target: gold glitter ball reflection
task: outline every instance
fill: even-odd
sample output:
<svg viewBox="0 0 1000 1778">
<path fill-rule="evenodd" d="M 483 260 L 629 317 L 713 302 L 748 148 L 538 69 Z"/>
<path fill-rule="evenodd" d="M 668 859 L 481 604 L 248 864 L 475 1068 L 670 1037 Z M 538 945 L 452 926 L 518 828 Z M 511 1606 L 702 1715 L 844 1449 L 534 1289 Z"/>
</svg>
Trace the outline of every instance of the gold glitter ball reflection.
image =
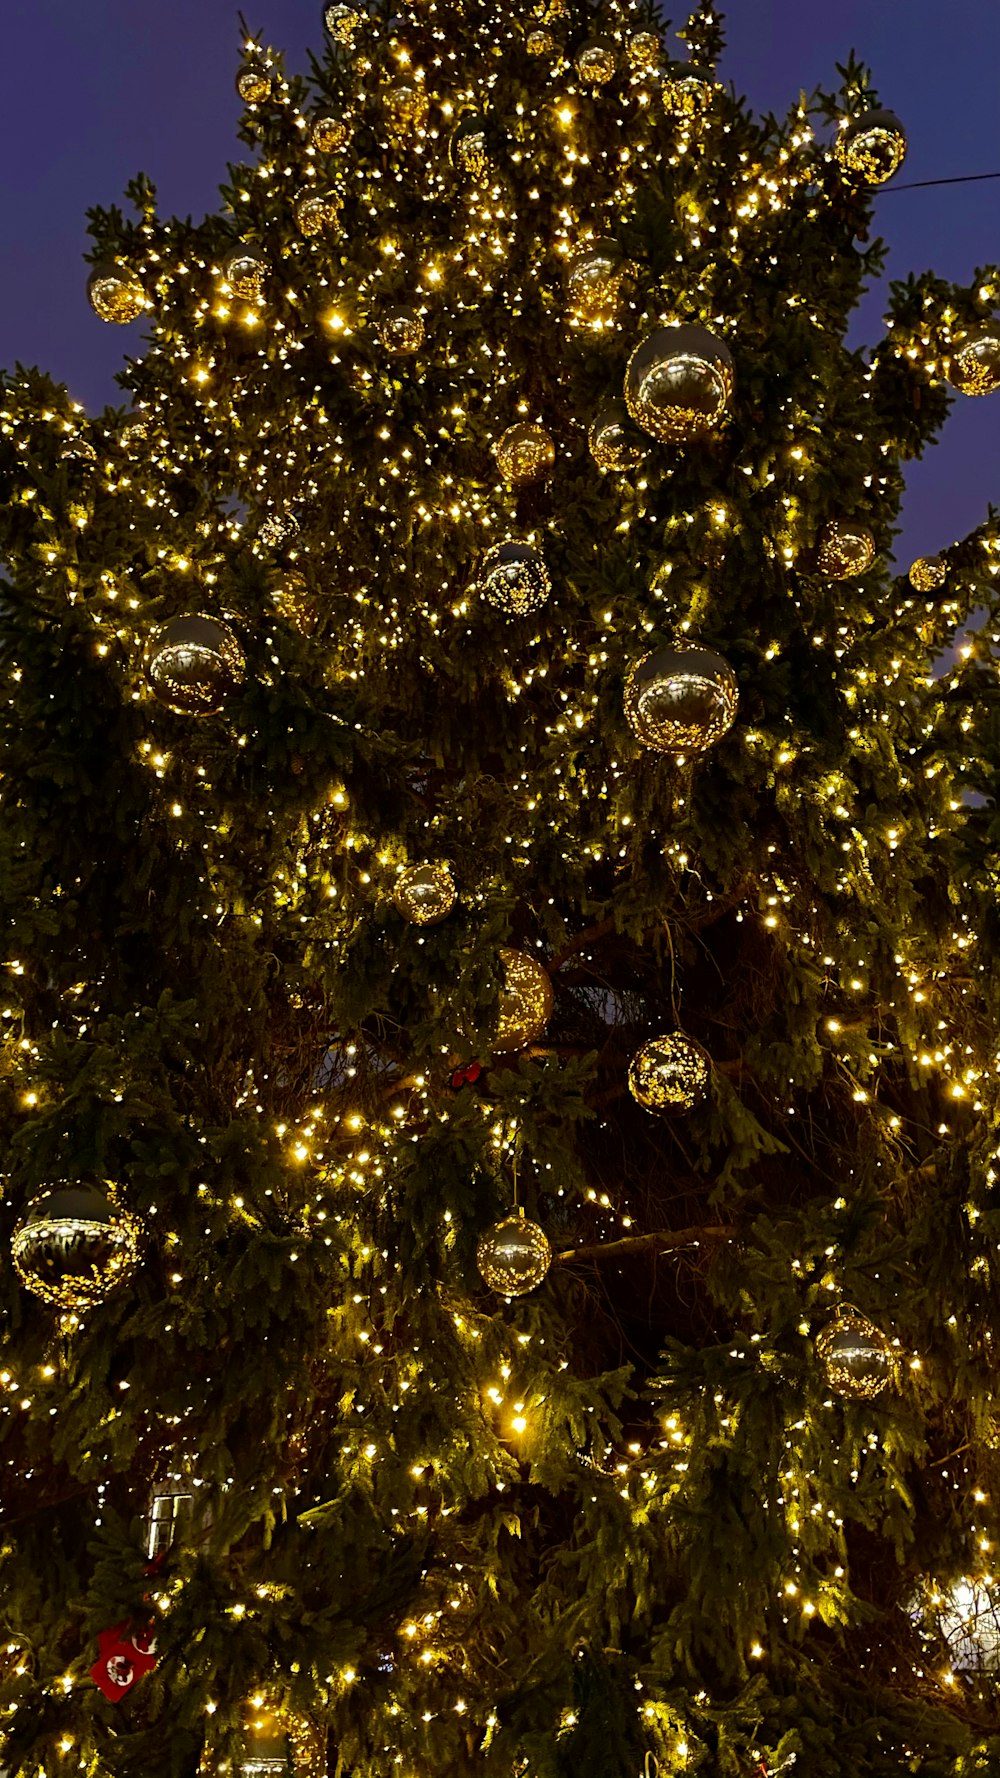
<svg viewBox="0 0 1000 1778">
<path fill-rule="evenodd" d="M 684 754 L 702 752 L 725 735 L 735 718 L 738 702 L 738 683 L 731 667 L 716 651 L 688 642 L 681 646 L 653 651 L 634 663 L 627 677 L 624 701 L 626 719 L 641 745 L 660 751 Z"/>
<path fill-rule="evenodd" d="M 325 28 L 334 41 L 345 46 L 350 45 L 362 21 L 362 14 L 356 7 L 334 0 L 334 2 L 325 6 L 323 14 Z"/>
<path fill-rule="evenodd" d="M 349 139 L 351 132 L 350 125 L 344 118 L 328 115 L 315 118 L 312 128 L 312 144 L 320 153 L 328 153 L 336 151 L 345 145 Z"/>
<path fill-rule="evenodd" d="M 552 1012 L 554 999 L 551 981 L 545 968 L 528 954 L 513 948 L 505 947 L 498 952 L 502 975 L 497 1026 L 492 1041 L 492 1049 L 498 1053 L 508 1053 L 522 1048 L 536 1040 L 545 1030 Z"/>
<path fill-rule="evenodd" d="M 456 889 L 450 870 L 446 865 L 426 863 L 409 867 L 403 871 L 396 883 L 393 898 L 396 908 L 407 921 L 418 926 L 428 926 L 441 922 L 451 911 L 456 901 Z"/>
<path fill-rule="evenodd" d="M 891 178 L 903 162 L 907 147 L 906 134 L 900 121 L 892 112 L 872 108 L 852 120 L 841 129 L 834 143 L 834 155 L 841 172 L 853 183 L 876 187 Z"/>
<path fill-rule="evenodd" d="M 234 294 L 248 301 L 255 302 L 261 298 L 268 267 L 265 257 L 255 249 L 246 245 L 240 245 L 230 252 L 223 261 L 222 268 L 223 277 Z"/>
<path fill-rule="evenodd" d="M 613 319 L 624 289 L 634 276 L 634 267 L 624 256 L 621 246 L 614 239 L 602 238 L 575 253 L 566 265 L 566 288 L 570 314 L 578 321 L 607 324 Z"/>
<path fill-rule="evenodd" d="M 235 84 L 238 95 L 247 104 L 260 104 L 270 96 L 272 89 L 272 79 L 270 71 L 263 62 L 252 60 L 244 64 L 238 71 Z"/>
<path fill-rule="evenodd" d="M 145 297 L 142 285 L 128 269 L 106 262 L 95 267 L 88 278 L 87 296 L 94 311 L 104 322 L 126 324 L 136 319 L 145 307 Z"/>
<path fill-rule="evenodd" d="M 157 627 L 148 640 L 144 653 L 144 666 L 152 689 L 158 701 L 176 714 L 206 716 L 220 711 L 231 693 L 243 683 L 245 672 L 244 655 L 233 633 L 225 623 L 205 615 L 178 616 Z"/>
<path fill-rule="evenodd" d="M 379 334 L 383 345 L 390 355 L 401 356 L 417 352 L 423 343 L 425 335 L 424 321 L 418 312 L 408 307 L 399 307 L 386 312 L 379 322 Z"/>
<path fill-rule="evenodd" d="M 535 29 L 528 33 L 526 41 L 526 49 L 530 55 L 539 56 L 551 54 L 555 46 L 553 37 L 550 32 L 544 29 Z"/>
<path fill-rule="evenodd" d="M 645 459 L 649 448 L 645 437 L 634 424 L 624 401 L 615 400 L 603 405 L 588 430 L 588 444 L 593 461 L 601 472 L 624 472 L 638 467 Z"/>
<path fill-rule="evenodd" d="M 524 615 L 539 609 L 547 601 L 552 586 L 544 558 L 529 542 L 515 539 L 509 539 L 492 547 L 484 556 L 479 575 L 479 584 L 486 599 L 497 608 L 511 615 Z"/>
<path fill-rule="evenodd" d="M 507 428 L 496 443 L 496 460 L 502 477 L 509 485 L 520 485 L 534 482 L 547 476 L 555 463 L 555 447 L 552 437 L 543 426 L 527 422 L 518 422 Z"/>
<path fill-rule="evenodd" d="M 993 322 L 971 329 L 955 341 L 951 350 L 947 380 L 960 392 L 972 396 L 987 395 L 1000 389 L 1000 323 Z"/>
<path fill-rule="evenodd" d="M 676 1032 L 648 1040 L 633 1056 L 629 1066 L 628 1081 L 630 1092 L 640 1106 L 653 1112 L 685 1112 L 697 1106 L 706 1097 L 710 1075 L 710 1063 L 707 1054 L 695 1040 L 682 1033 Z"/>
<path fill-rule="evenodd" d="M 114 1187 L 105 1182 L 100 1190 L 96 1185 L 63 1185 L 34 1199 L 13 1237 L 10 1251 L 20 1281 L 43 1301 L 66 1312 L 83 1313 L 103 1302 L 107 1296 L 130 1276 L 138 1261 L 139 1223 L 117 1204 Z"/>
<path fill-rule="evenodd" d="M 646 336 L 632 352 L 625 374 L 624 395 L 631 416 L 647 433 L 666 442 L 682 442 L 699 436 L 719 426 L 732 400 L 735 378 L 733 359 L 726 344 L 702 326 L 691 325 L 674 328 L 661 328 Z"/>
<path fill-rule="evenodd" d="M 947 565 L 941 556 L 915 559 L 909 570 L 908 578 L 913 589 L 919 592 L 928 592 L 938 589 L 945 583 L 947 576 Z"/>
<path fill-rule="evenodd" d="M 331 232 L 339 226 L 341 200 L 337 194 L 329 191 L 305 191 L 298 194 L 293 205 L 296 224 L 302 234 L 312 236 Z"/>
<path fill-rule="evenodd" d="M 834 580 L 850 578 L 865 572 L 872 564 L 875 554 L 875 544 L 871 530 L 854 520 L 832 520 L 825 527 L 820 537 L 817 554 L 817 565 L 819 572 Z"/>
<path fill-rule="evenodd" d="M 412 137 L 422 131 L 428 114 L 429 103 L 424 86 L 415 80 L 401 78 L 393 82 L 384 90 L 383 103 L 387 130 L 393 139 L 400 142 Z"/>
<path fill-rule="evenodd" d="M 664 111 L 669 117 L 682 124 L 695 122 L 707 113 L 711 105 L 715 90 L 715 83 L 710 75 L 688 63 L 674 63 L 667 69 L 668 77 L 664 82 L 662 91 Z"/>
<path fill-rule="evenodd" d="M 629 36 L 626 47 L 629 63 L 637 73 L 650 73 L 658 67 L 662 56 L 662 49 L 660 38 L 655 33 L 646 31 L 636 31 Z"/>
<path fill-rule="evenodd" d="M 483 1233 L 477 1245 L 477 1264 L 484 1281 L 492 1290 L 507 1296 L 523 1295 L 535 1288 L 544 1280 L 551 1263 L 551 1248 L 545 1233 L 538 1225 L 518 1214 L 502 1220 Z"/>
<path fill-rule="evenodd" d="M 596 86 L 604 85 L 613 79 L 616 69 L 616 57 L 613 43 L 608 38 L 598 38 L 585 43 L 578 52 L 575 59 L 575 64 L 578 77 L 585 84 Z"/>
<path fill-rule="evenodd" d="M 815 1349 L 829 1385 L 837 1394 L 856 1399 L 873 1399 L 896 1382 L 896 1356 L 888 1337 L 853 1306 L 844 1304 L 816 1337 Z"/>
</svg>

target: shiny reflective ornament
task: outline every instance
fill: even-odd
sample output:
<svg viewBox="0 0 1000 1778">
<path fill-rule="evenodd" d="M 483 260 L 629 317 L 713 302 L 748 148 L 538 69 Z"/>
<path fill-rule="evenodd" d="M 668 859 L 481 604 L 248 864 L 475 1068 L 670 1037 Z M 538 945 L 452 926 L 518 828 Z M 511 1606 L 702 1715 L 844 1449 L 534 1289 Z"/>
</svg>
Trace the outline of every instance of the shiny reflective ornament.
<svg viewBox="0 0 1000 1778">
<path fill-rule="evenodd" d="M 258 540 L 269 548 L 276 548 L 299 532 L 299 522 L 291 511 L 279 512 L 272 511 L 267 513 L 261 521 L 257 533 Z"/>
<path fill-rule="evenodd" d="M 449 147 L 449 157 L 453 167 L 474 183 L 479 183 L 488 177 L 490 170 L 490 160 L 484 123 L 479 117 L 467 116 L 460 123 L 452 135 Z"/>
<path fill-rule="evenodd" d="M 711 75 L 693 65 L 685 63 L 671 63 L 668 68 L 662 91 L 664 108 L 667 115 L 681 122 L 695 122 L 706 114 L 711 106 L 717 85 Z"/>
<path fill-rule="evenodd" d="M 710 1060 L 701 1045 L 683 1033 L 675 1032 L 649 1040 L 633 1055 L 628 1072 L 629 1090 L 639 1105 L 652 1112 L 686 1112 L 698 1105 L 707 1095 L 710 1076 Z"/>
<path fill-rule="evenodd" d="M 955 341 L 951 350 L 947 374 L 949 382 L 961 393 L 972 396 L 986 395 L 1000 389 L 1000 323 L 992 322 L 971 329 Z"/>
<path fill-rule="evenodd" d="M 520 1296 L 537 1287 L 544 1279 L 550 1267 L 552 1254 L 548 1239 L 541 1228 L 521 1215 L 514 1215 L 498 1222 L 480 1236 L 477 1246 L 477 1266 L 487 1286 L 498 1293 L 507 1296 Z"/>
<path fill-rule="evenodd" d="M 947 565 L 941 556 L 935 556 L 927 558 L 919 558 L 913 562 L 908 573 L 909 581 L 914 590 L 923 593 L 938 589 L 945 583 L 947 576 Z"/>
<path fill-rule="evenodd" d="M 272 89 L 272 77 L 267 65 L 258 60 L 250 60 L 241 66 L 237 73 L 235 85 L 238 95 L 247 104 L 260 104 L 270 96 Z"/>
<path fill-rule="evenodd" d="M 386 351 L 395 356 L 411 354 L 417 352 L 423 343 L 425 335 L 424 320 L 418 312 L 408 307 L 400 307 L 387 312 L 379 322 L 379 334 Z"/>
<path fill-rule="evenodd" d="M 393 898 L 396 908 L 407 921 L 418 926 L 427 926 L 439 923 L 451 912 L 456 900 L 455 884 L 447 865 L 426 863 L 406 868 L 398 878 L 394 891 Z"/>
<path fill-rule="evenodd" d="M 273 1704 L 261 1692 L 247 1701 L 244 1710 L 244 1743 L 242 1755 L 235 1764 L 206 1744 L 200 1763 L 201 1777 L 233 1778 L 234 1772 L 241 1778 L 305 1778 L 322 1778 L 326 1771 L 325 1735 L 318 1725 L 291 1709 Z"/>
<path fill-rule="evenodd" d="M 840 131 L 834 143 L 834 156 L 843 175 L 853 183 L 874 186 L 884 183 L 893 176 L 902 163 L 906 153 L 907 141 L 904 129 L 898 118 L 887 110 L 871 109 L 850 121 Z"/>
<path fill-rule="evenodd" d="M 150 637 L 144 653 L 144 665 L 152 689 L 158 701 L 175 713 L 185 715 L 213 715 L 222 709 L 229 696 L 242 684 L 245 676 L 245 659 L 236 638 L 226 624 L 208 615 L 178 616 L 159 626 Z"/>
<path fill-rule="evenodd" d="M 630 415 L 643 429 L 664 442 L 687 441 L 711 431 L 720 424 L 730 404 L 734 389 L 735 375 L 732 357 L 726 344 L 702 326 L 691 325 L 674 328 L 661 328 L 646 336 L 633 351 L 625 373 L 624 394 Z"/>
<path fill-rule="evenodd" d="M 509 485 L 523 485 L 543 479 L 551 472 L 555 461 L 555 447 L 552 437 L 542 425 L 526 422 L 518 422 L 506 429 L 496 444 L 496 461 L 502 477 Z"/>
<path fill-rule="evenodd" d="M 227 255 L 222 264 L 223 277 L 234 294 L 251 302 L 258 302 L 262 296 L 268 269 L 268 263 L 264 255 L 252 247 L 240 245 Z"/>
<path fill-rule="evenodd" d="M 342 148 L 349 140 L 351 133 L 350 125 L 344 118 L 325 115 L 315 119 L 312 128 L 311 137 L 313 146 L 321 153 L 330 153 Z"/>
<path fill-rule="evenodd" d="M 121 449 L 127 452 L 138 449 L 142 444 L 148 442 L 150 434 L 147 416 L 140 410 L 133 410 L 122 421 L 117 434 L 117 441 Z"/>
<path fill-rule="evenodd" d="M 307 236 L 314 236 L 335 231 L 339 227 L 341 200 L 338 194 L 328 191 L 303 191 L 296 197 L 294 205 L 295 222 L 301 233 Z"/>
<path fill-rule="evenodd" d="M 615 48 L 610 39 L 601 37 L 591 40 L 583 45 L 576 55 L 575 66 L 580 82 L 596 86 L 604 85 L 613 79 L 616 69 Z"/>
<path fill-rule="evenodd" d="M 850 578 L 865 572 L 872 564 L 875 554 L 874 536 L 867 527 L 853 520 L 832 520 L 826 526 L 820 536 L 817 552 L 817 567 L 819 572 L 834 580 Z"/>
<path fill-rule="evenodd" d="M 323 13 L 324 28 L 334 41 L 345 46 L 350 46 L 362 20 L 362 14 L 356 7 L 341 3 L 334 3 L 324 6 Z"/>
<path fill-rule="evenodd" d="M 414 80 L 402 78 L 395 81 L 384 90 L 383 99 L 387 128 L 394 140 L 401 141 L 418 133 L 422 130 L 428 114 L 429 102 L 423 85 Z"/>
<path fill-rule="evenodd" d="M 113 1185 L 62 1185 L 34 1199 L 13 1237 L 11 1249 L 14 1266 L 22 1283 L 45 1302 L 68 1312 L 83 1313 L 104 1301 L 111 1292 L 130 1277 L 138 1261 L 139 1224 L 134 1217 L 118 1206 Z"/>
<path fill-rule="evenodd" d="M 278 614 L 303 635 L 310 636 L 315 632 L 319 617 L 318 605 L 314 594 L 303 574 L 290 568 L 284 568 L 279 582 L 271 588 L 271 601 Z"/>
<path fill-rule="evenodd" d="M 492 1042 L 492 1049 L 498 1053 L 507 1053 L 522 1048 L 536 1040 L 545 1029 L 551 1016 L 554 1000 L 551 981 L 545 968 L 528 954 L 506 946 L 498 952 L 502 974 L 497 1023 Z"/>
<path fill-rule="evenodd" d="M 597 414 L 588 432 L 588 444 L 593 461 L 602 472 L 624 472 L 638 467 L 648 455 L 649 446 L 645 435 L 634 425 L 624 401 L 616 400 L 606 404 Z"/>
<path fill-rule="evenodd" d="M 614 239 L 604 238 L 593 242 L 573 255 L 566 264 L 566 286 L 570 311 L 576 319 L 587 322 L 607 322 L 613 319 L 624 287 L 634 275 L 634 267 L 624 256 L 622 249 Z"/>
<path fill-rule="evenodd" d="M 938 1632 L 947 1643 L 951 1664 L 956 1671 L 963 1673 L 997 1674 L 1000 1669 L 1000 1590 L 985 1576 L 980 1579 L 965 1577 L 949 1587 L 934 1588 L 924 1608 L 915 1615 L 931 1617 Z"/>
<path fill-rule="evenodd" d="M 551 590 L 551 582 L 543 556 L 529 543 L 523 540 L 510 539 L 494 546 L 484 555 L 479 574 L 479 586 L 487 601 L 509 615 L 525 615 L 538 609 L 546 603 Z"/>
<path fill-rule="evenodd" d="M 647 31 L 636 31 L 629 36 L 626 48 L 629 62 L 634 71 L 639 74 L 651 73 L 659 67 L 662 56 L 662 47 L 660 39 L 655 33 Z"/>
<path fill-rule="evenodd" d="M 824 1370 L 829 1386 L 838 1394 L 856 1399 L 873 1399 L 896 1382 L 896 1359 L 889 1338 L 852 1305 L 842 1305 L 816 1338 L 816 1354 Z"/>
<path fill-rule="evenodd" d="M 126 268 L 110 263 L 102 263 L 95 267 L 88 278 L 87 295 L 94 312 L 105 322 L 127 324 L 137 318 L 146 306 L 143 287 L 134 274 Z"/>
<path fill-rule="evenodd" d="M 697 644 L 689 643 L 648 653 L 630 668 L 625 687 L 625 716 L 641 745 L 661 751 L 686 754 L 704 751 L 718 741 L 730 728 L 738 706 L 738 684 L 733 670 L 720 654 Z"/>
<path fill-rule="evenodd" d="M 526 41 L 526 48 L 528 53 L 534 56 L 550 55 L 555 47 L 554 39 L 549 31 L 539 28 L 529 32 Z"/>
</svg>

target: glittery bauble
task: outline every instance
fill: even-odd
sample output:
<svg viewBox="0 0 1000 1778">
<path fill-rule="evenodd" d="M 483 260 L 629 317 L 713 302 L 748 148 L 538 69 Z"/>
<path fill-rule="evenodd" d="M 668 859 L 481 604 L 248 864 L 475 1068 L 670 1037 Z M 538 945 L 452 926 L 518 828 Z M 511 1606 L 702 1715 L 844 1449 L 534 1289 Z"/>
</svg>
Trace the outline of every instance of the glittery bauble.
<svg viewBox="0 0 1000 1778">
<path fill-rule="evenodd" d="M 610 39 L 602 37 L 590 40 L 581 47 L 575 58 L 575 65 L 578 77 L 584 83 L 597 86 L 603 85 L 612 80 L 616 70 L 615 48 Z"/>
<path fill-rule="evenodd" d="M 710 1063 L 707 1054 L 695 1040 L 678 1032 L 648 1040 L 636 1053 L 629 1064 L 628 1081 L 631 1094 L 642 1107 L 653 1112 L 687 1112 L 706 1097 L 710 1074 Z"/>
<path fill-rule="evenodd" d="M 276 548 L 288 539 L 296 535 L 300 528 L 298 518 L 290 511 L 277 512 L 269 510 L 261 520 L 257 532 L 258 540 L 270 548 Z"/>
<path fill-rule="evenodd" d="M 269 264 L 264 256 L 256 249 L 246 245 L 240 245 L 230 252 L 222 262 L 223 277 L 234 294 L 255 303 L 261 298 Z"/>
<path fill-rule="evenodd" d="M 962 393 L 968 395 L 986 395 L 1000 389 L 1000 323 L 991 322 L 971 329 L 957 339 L 952 346 L 947 374 L 949 382 Z"/>
<path fill-rule="evenodd" d="M 664 109 L 668 116 L 680 121 L 691 122 L 703 116 L 711 105 L 715 89 L 715 83 L 710 74 L 688 63 L 671 63 L 667 71 L 667 77 L 662 88 Z"/>
<path fill-rule="evenodd" d="M 321 153 L 332 153 L 344 146 L 350 138 L 351 131 L 349 123 L 343 118 L 327 115 L 323 115 L 314 120 L 312 128 L 312 144 Z"/>
<path fill-rule="evenodd" d="M 250 60 L 241 66 L 236 77 L 236 89 L 239 96 L 246 104 L 260 104 L 270 96 L 272 89 L 272 76 L 266 65 L 259 60 Z"/>
<path fill-rule="evenodd" d="M 839 132 L 834 144 L 834 154 L 841 171 L 850 182 L 871 186 L 882 184 L 893 176 L 902 163 L 906 153 L 907 141 L 904 129 L 898 118 L 887 110 L 870 109 L 851 121 Z"/>
<path fill-rule="evenodd" d="M 159 702 L 175 713 L 185 715 L 211 715 L 220 711 L 227 699 L 243 682 L 245 675 L 245 659 L 236 638 L 226 624 L 208 615 L 178 616 L 157 627 L 148 640 L 144 654 L 144 666 L 154 694 Z"/>
<path fill-rule="evenodd" d="M 721 423 L 732 398 L 735 378 L 733 359 L 725 343 L 700 325 L 659 328 L 642 340 L 632 353 L 625 373 L 624 394 L 630 415 L 646 431 L 663 441 L 686 441 L 712 430 Z"/>
<path fill-rule="evenodd" d="M 638 740 L 646 747 L 670 753 L 696 753 L 709 748 L 725 734 L 734 720 L 738 702 L 738 683 L 729 662 L 712 650 L 690 642 L 680 646 L 651 652 L 634 664 L 627 677 L 624 702 L 626 718 Z"/>
<path fill-rule="evenodd" d="M 271 601 L 280 616 L 305 636 L 312 635 L 316 628 L 319 616 L 316 599 L 305 577 L 297 570 L 285 568 L 280 579 L 271 589 Z"/>
<path fill-rule="evenodd" d="M 456 900 L 455 884 L 447 865 L 426 863 L 406 868 L 398 878 L 393 895 L 395 906 L 408 922 L 421 926 L 437 924 L 451 912 Z"/>
<path fill-rule="evenodd" d="M 539 56 L 550 54 L 555 46 L 551 33 L 547 30 L 540 28 L 528 33 L 526 40 L 526 48 L 529 54 Z"/>
<path fill-rule="evenodd" d="M 604 238 L 595 241 L 572 256 L 566 265 L 566 286 L 571 313 L 579 320 L 591 322 L 606 322 L 613 319 L 624 285 L 633 277 L 634 269 L 615 240 Z"/>
<path fill-rule="evenodd" d="M 117 1206 L 113 1185 L 62 1185 L 34 1199 L 14 1235 L 10 1251 L 21 1283 L 45 1301 L 66 1311 L 85 1312 L 103 1301 L 118 1285 L 126 1281 L 137 1264 L 139 1224 L 131 1214 Z"/>
<path fill-rule="evenodd" d="M 399 307 L 386 312 L 379 322 L 379 334 L 386 351 L 394 356 L 411 354 L 418 351 L 424 340 L 425 331 L 423 319 L 418 312 L 408 307 Z"/>
<path fill-rule="evenodd" d="M 896 1357 L 889 1339 L 869 1320 L 851 1305 L 842 1305 L 816 1338 L 816 1354 L 825 1372 L 828 1384 L 837 1394 L 858 1399 L 873 1399 L 896 1382 Z"/>
<path fill-rule="evenodd" d="M 327 191 L 306 190 L 297 195 L 294 205 L 295 223 L 303 235 L 312 236 L 331 232 L 339 226 L 341 200 L 337 193 Z"/>
<path fill-rule="evenodd" d="M 401 141 L 420 132 L 426 120 L 429 104 L 426 92 L 422 84 L 413 79 L 401 78 L 393 82 L 384 90 L 383 99 L 387 129 L 394 140 Z"/>
<path fill-rule="evenodd" d="M 147 416 L 140 410 L 132 410 L 123 420 L 118 430 L 117 441 L 120 448 L 125 451 L 134 450 L 149 440 L 149 426 Z"/>
<path fill-rule="evenodd" d="M 480 1236 L 477 1246 L 477 1266 L 488 1288 L 506 1296 L 519 1296 L 531 1291 L 544 1280 L 551 1263 L 551 1248 L 543 1229 L 522 1216 L 515 1215 L 498 1222 Z"/>
<path fill-rule="evenodd" d="M 111 263 L 96 265 L 88 278 L 87 295 L 93 309 L 100 319 L 107 322 L 125 324 L 134 320 L 145 308 L 145 295 L 142 285 L 130 270 Z"/>
<path fill-rule="evenodd" d="M 362 21 L 362 14 L 356 7 L 341 3 L 331 3 L 323 7 L 323 23 L 328 34 L 337 42 L 345 46 L 350 45 Z"/>
<path fill-rule="evenodd" d="M 947 576 L 947 564 L 939 555 L 927 558 L 919 558 L 913 562 L 908 573 L 908 579 L 914 590 L 922 593 L 935 590 L 945 583 Z"/>
<path fill-rule="evenodd" d="M 507 428 L 496 444 L 497 464 L 504 481 L 511 485 L 522 485 L 546 478 L 555 463 L 555 447 L 550 433 L 542 425 L 526 422 L 518 422 Z"/>
<path fill-rule="evenodd" d="M 589 429 L 588 444 L 594 462 L 602 472 L 614 471 L 623 472 L 636 468 L 644 461 L 649 448 L 646 436 L 633 424 L 624 400 L 614 400 L 600 409 Z"/>
<path fill-rule="evenodd" d="M 643 74 L 651 72 L 659 66 L 662 55 L 662 47 L 660 39 L 654 32 L 636 31 L 629 36 L 626 47 L 628 59 L 633 69 L 638 73 Z"/>
<path fill-rule="evenodd" d="M 529 542 L 509 539 L 494 546 L 484 555 L 479 574 L 479 584 L 486 599 L 500 610 L 512 615 L 524 615 L 538 609 L 545 604 L 551 590 L 550 578 L 543 557 Z"/>
<path fill-rule="evenodd" d="M 832 520 L 825 527 L 820 537 L 817 552 L 817 567 L 819 572 L 834 580 L 850 578 L 865 572 L 872 564 L 875 554 L 874 536 L 867 527 L 853 520 Z"/>
<path fill-rule="evenodd" d="M 498 1053 L 506 1053 L 523 1048 L 537 1039 L 545 1029 L 553 1009 L 553 993 L 551 981 L 545 968 L 526 952 L 504 947 L 499 953 L 502 975 L 497 1025 L 492 1040 L 492 1049 Z"/>
<path fill-rule="evenodd" d="M 449 147 L 449 156 L 453 167 L 475 183 L 485 180 L 490 172 L 490 160 L 484 123 L 480 117 L 468 116 L 463 118 L 451 136 Z"/>
</svg>

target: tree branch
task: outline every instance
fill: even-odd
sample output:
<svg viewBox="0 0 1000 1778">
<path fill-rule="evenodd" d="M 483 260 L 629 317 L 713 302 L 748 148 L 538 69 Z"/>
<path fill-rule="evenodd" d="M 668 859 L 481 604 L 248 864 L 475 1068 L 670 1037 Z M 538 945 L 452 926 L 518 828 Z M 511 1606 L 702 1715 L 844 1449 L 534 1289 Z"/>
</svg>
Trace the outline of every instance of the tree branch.
<svg viewBox="0 0 1000 1778">
<path fill-rule="evenodd" d="M 733 1237 L 732 1227 L 717 1225 L 691 1227 L 681 1230 L 663 1230 L 625 1237 L 613 1242 L 591 1244 L 559 1253 L 555 1257 L 559 1263 L 574 1264 L 590 1260 L 604 1260 L 646 1250 L 654 1250 L 664 1252 L 701 1244 L 723 1241 Z"/>
</svg>

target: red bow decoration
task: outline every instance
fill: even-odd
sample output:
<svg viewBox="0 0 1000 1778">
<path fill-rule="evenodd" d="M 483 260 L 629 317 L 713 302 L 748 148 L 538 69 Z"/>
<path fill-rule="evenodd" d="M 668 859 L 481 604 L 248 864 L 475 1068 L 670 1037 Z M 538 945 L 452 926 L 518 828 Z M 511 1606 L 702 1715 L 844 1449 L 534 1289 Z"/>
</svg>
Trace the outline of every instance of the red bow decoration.
<svg viewBox="0 0 1000 1778">
<path fill-rule="evenodd" d="M 89 1672 L 96 1685 L 111 1702 L 118 1702 L 128 1693 L 143 1674 L 155 1668 L 157 1661 L 155 1653 L 155 1627 L 151 1624 L 143 1631 L 133 1633 L 130 1619 L 98 1634 L 98 1658 Z"/>
<path fill-rule="evenodd" d="M 482 1074 L 483 1070 L 482 1064 L 478 1062 L 473 1062 L 465 1067 L 455 1071 L 451 1077 L 451 1087 L 457 1090 L 465 1084 L 475 1084 Z"/>
</svg>

